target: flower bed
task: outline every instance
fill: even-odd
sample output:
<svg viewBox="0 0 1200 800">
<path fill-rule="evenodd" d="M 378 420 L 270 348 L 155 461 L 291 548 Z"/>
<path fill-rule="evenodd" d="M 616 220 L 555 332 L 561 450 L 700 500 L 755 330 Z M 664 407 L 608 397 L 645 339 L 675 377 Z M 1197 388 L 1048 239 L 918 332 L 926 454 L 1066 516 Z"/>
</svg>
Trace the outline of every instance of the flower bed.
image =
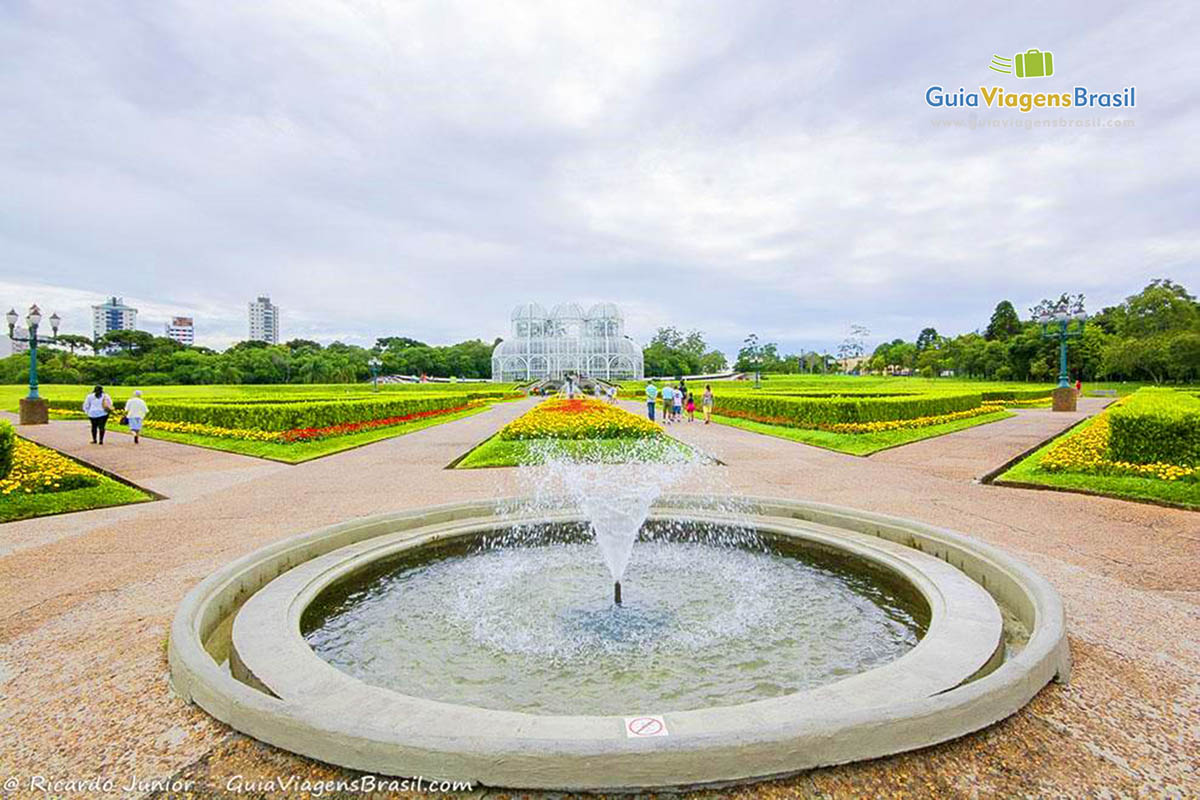
<svg viewBox="0 0 1200 800">
<path fill-rule="evenodd" d="M 269 442 L 284 444 L 313 441 L 408 423 L 420 419 L 461 412 L 479 404 L 467 403 L 455 407 L 413 412 L 403 415 L 321 427 L 296 428 L 284 431 L 268 431 L 244 428 L 232 428 L 189 422 L 178 422 L 148 418 L 143 424 L 145 429 L 210 437 L 214 438 Z"/>
<path fill-rule="evenodd" d="M 1112 407 L 1108 415 L 1110 428 L 1109 455 L 1113 461 L 1141 464 L 1166 463 L 1190 467 L 1200 467 L 1200 399 L 1187 393 L 1170 389 L 1142 388 Z"/>
<path fill-rule="evenodd" d="M 193 423 L 223 429 L 283 432 L 309 428 L 329 428 L 345 424 L 407 416 L 416 413 L 465 407 L 471 401 L 465 393 L 445 393 L 413 397 L 404 395 L 389 397 L 384 395 L 336 400 L 323 400 L 252 402 L 150 400 L 150 417 L 159 422 Z M 79 403 L 72 401 L 51 401 L 51 408 L 57 412 L 79 411 Z"/>
<path fill-rule="evenodd" d="M 12 450 L 12 465 L 8 475 L 0 480 L 0 497 L 16 494 L 41 494 L 90 487 L 98 484 L 98 474 L 55 451 L 16 436 Z"/>
<path fill-rule="evenodd" d="M 662 436 L 662 430 L 652 422 L 613 405 L 589 398 L 567 399 L 558 398 L 545 401 L 502 428 L 497 436 L 502 440 L 557 439 L 575 440 L 592 439 L 638 439 Z"/>
<path fill-rule="evenodd" d="M 984 404 L 974 408 L 961 411 L 906 419 L 882 420 L 866 422 L 800 424 L 790 417 L 767 417 L 742 411 L 732 410 L 726 407 L 718 407 L 714 413 L 723 416 L 738 418 L 760 423 L 846 434 L 866 434 L 886 431 L 923 428 L 994 413 L 1003 410 L 1005 404 L 997 402 Z"/>
<path fill-rule="evenodd" d="M 1153 478 L 1168 481 L 1200 481 L 1200 468 L 1159 461 L 1140 463 L 1114 458 L 1111 451 L 1112 435 L 1110 412 L 1106 410 L 1078 431 L 1056 442 L 1043 456 L 1039 464 L 1041 469 L 1051 472 L 1068 472 Z"/>
</svg>

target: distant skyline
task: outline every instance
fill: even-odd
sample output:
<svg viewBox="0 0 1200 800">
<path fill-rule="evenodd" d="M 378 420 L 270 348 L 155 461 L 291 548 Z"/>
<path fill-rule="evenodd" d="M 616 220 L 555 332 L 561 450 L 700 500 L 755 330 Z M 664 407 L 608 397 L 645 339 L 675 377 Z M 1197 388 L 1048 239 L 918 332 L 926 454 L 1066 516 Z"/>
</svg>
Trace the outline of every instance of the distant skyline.
<svg viewBox="0 0 1200 800">
<path fill-rule="evenodd" d="M 510 310 L 521 302 L 615 302 L 626 314 L 628 332 L 644 344 L 660 325 L 703 330 L 711 344 L 732 356 L 750 331 L 790 352 L 835 349 L 855 322 L 871 328 L 871 345 L 933 327 L 948 335 L 984 327 L 997 301 L 1009 298 L 1021 313 L 1044 297 L 1083 291 L 1091 311 L 1119 302 L 1159 276 L 1200 291 L 1198 21 L 1187 4 L 1058 3 L 1032 19 L 1007 6 L 805 7 L 791 3 L 391 4 L 306 0 L 251 5 L 159 2 L 6 4 L 0 8 L 0 100 L 9 111 L 0 122 L 0 302 L 23 313 L 32 301 L 63 316 L 63 332 L 90 333 L 91 305 L 115 294 L 139 310 L 138 327 L 160 335 L 171 316 L 195 317 L 197 344 L 220 348 L 247 337 L 247 302 L 265 293 L 281 308 L 281 337 L 370 344 L 381 335 L 406 335 L 436 344 L 506 335 Z M 1137 108 L 1002 113 L 928 107 L 924 96 L 931 85 L 1049 91 L 1137 87 Z M 1054 51 L 1055 77 L 1026 81 L 988 71 L 989 58 L 1032 47 Z M 1122 128 L 976 129 L 937 125 L 948 120 L 1068 118 L 1132 121 Z"/>
</svg>

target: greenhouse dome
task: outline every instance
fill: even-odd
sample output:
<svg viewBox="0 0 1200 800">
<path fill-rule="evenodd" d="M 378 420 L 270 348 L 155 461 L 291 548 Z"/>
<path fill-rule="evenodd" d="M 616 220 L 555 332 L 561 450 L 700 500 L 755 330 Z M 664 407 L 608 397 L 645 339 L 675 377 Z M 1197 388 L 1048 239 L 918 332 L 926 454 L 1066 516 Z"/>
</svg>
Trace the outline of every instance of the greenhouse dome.
<svg viewBox="0 0 1200 800">
<path fill-rule="evenodd" d="M 512 313 L 510 338 L 501 341 L 492 353 L 492 378 L 499 382 L 521 382 L 546 378 L 561 379 L 570 376 L 592 377 L 607 380 L 641 379 L 644 375 L 642 348 L 624 333 L 624 320 L 618 308 L 613 303 L 598 303 L 586 312 L 576 303 L 560 304 L 549 313 L 539 304 L 530 302 L 516 307 Z"/>
</svg>

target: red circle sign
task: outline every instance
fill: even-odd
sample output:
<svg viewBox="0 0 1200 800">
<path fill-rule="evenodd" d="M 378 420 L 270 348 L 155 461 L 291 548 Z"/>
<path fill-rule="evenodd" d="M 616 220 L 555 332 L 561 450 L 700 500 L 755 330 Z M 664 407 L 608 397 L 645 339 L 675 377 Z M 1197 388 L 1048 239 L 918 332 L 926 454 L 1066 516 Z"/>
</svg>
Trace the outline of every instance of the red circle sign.
<svg viewBox="0 0 1200 800">
<path fill-rule="evenodd" d="M 661 720 L 653 717 L 642 717 L 629 720 L 627 724 L 627 728 L 630 735 L 640 737 L 655 736 L 661 734 L 664 729 L 664 725 Z"/>
</svg>

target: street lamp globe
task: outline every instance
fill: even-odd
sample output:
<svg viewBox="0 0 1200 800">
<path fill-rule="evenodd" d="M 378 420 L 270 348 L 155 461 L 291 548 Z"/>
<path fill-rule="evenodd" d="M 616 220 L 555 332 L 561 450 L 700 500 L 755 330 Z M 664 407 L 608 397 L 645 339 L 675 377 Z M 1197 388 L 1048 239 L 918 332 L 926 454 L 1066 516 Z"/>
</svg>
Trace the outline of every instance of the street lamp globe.
<svg viewBox="0 0 1200 800">
<path fill-rule="evenodd" d="M 383 365 L 380 359 L 376 357 L 372 357 L 368 362 L 368 364 L 371 368 L 376 369 L 380 368 Z"/>
<path fill-rule="evenodd" d="M 57 337 L 57 332 L 60 325 L 61 319 L 57 313 L 53 313 L 49 319 L 51 326 L 53 334 Z"/>
<path fill-rule="evenodd" d="M 6 314 L 6 318 L 10 331 L 14 328 L 17 322 L 19 316 L 15 309 L 10 309 L 10 311 Z"/>
<path fill-rule="evenodd" d="M 30 329 L 31 330 L 39 325 L 42 319 L 42 315 L 38 307 L 35 303 L 31 307 L 26 319 Z"/>
</svg>

